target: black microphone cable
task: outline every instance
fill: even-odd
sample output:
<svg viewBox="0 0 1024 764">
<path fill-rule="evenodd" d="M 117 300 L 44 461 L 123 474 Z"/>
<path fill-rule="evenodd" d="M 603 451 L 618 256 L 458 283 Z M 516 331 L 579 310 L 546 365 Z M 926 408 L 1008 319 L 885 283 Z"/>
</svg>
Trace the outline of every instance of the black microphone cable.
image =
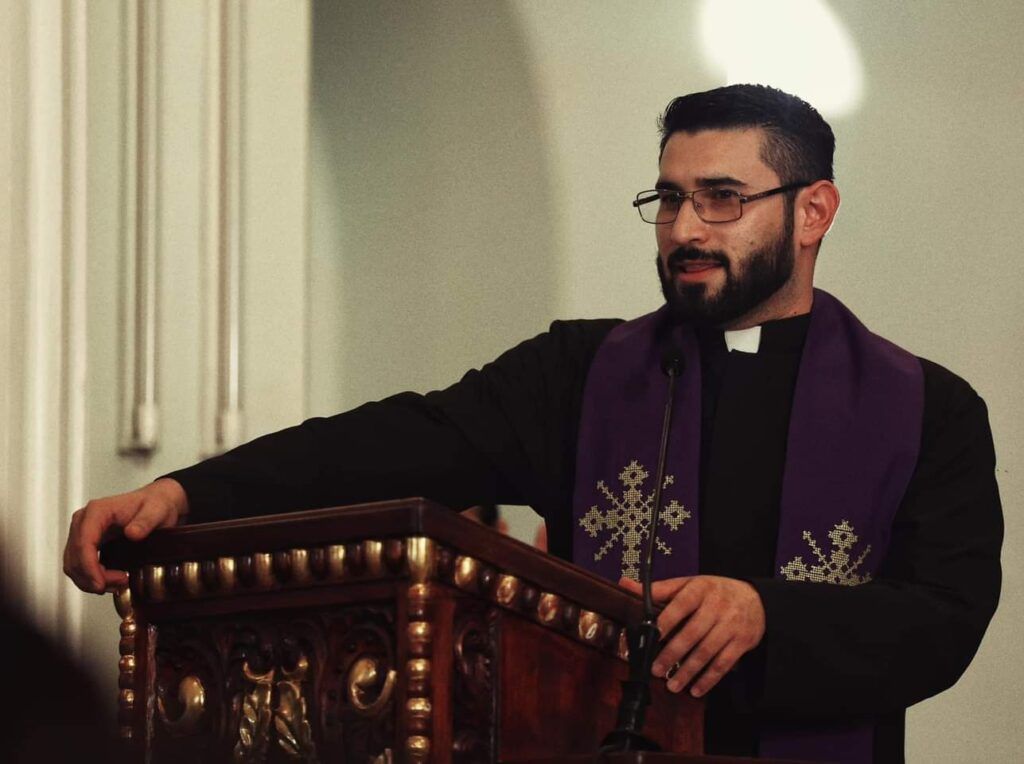
<svg viewBox="0 0 1024 764">
<path fill-rule="evenodd" d="M 662 492 L 675 393 L 675 384 L 683 369 L 683 355 L 676 346 L 667 346 L 662 354 L 660 366 L 668 378 L 668 391 L 663 420 L 650 522 L 642 572 L 643 596 L 643 619 L 640 624 L 627 627 L 626 635 L 629 652 L 629 678 L 622 682 L 622 696 L 618 710 L 616 726 L 602 741 L 599 753 L 611 753 L 634 751 L 658 751 L 661 747 L 642 734 L 647 708 L 650 704 L 651 667 L 659 647 L 660 638 L 652 596 L 652 573 L 658 523 L 660 518 Z"/>
</svg>

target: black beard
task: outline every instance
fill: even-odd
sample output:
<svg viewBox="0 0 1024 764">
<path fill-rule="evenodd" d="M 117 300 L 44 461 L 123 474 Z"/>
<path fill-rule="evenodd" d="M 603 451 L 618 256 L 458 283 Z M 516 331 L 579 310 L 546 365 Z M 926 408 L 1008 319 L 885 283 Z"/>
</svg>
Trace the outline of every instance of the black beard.
<svg viewBox="0 0 1024 764">
<path fill-rule="evenodd" d="M 668 273 L 663 270 L 660 257 L 656 258 L 663 295 L 675 320 L 699 325 L 720 326 L 733 321 L 749 312 L 776 293 L 790 279 L 795 261 L 792 240 L 793 226 L 792 217 L 788 217 L 779 236 L 751 254 L 738 273 L 724 252 L 716 251 L 704 251 L 686 247 L 677 248 L 667 259 Z M 716 261 L 722 266 L 726 282 L 714 297 L 706 296 L 707 285 L 703 283 L 675 284 L 672 272 L 685 260 L 704 259 Z"/>
</svg>

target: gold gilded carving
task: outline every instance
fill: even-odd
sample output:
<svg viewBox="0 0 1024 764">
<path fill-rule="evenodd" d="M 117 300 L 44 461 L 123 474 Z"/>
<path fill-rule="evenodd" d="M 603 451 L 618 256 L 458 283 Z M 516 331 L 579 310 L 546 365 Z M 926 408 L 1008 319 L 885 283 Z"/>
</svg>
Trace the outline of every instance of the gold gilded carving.
<svg viewBox="0 0 1024 764">
<path fill-rule="evenodd" d="M 519 579 L 511 575 L 505 574 L 499 577 L 497 585 L 495 589 L 495 598 L 498 603 L 506 607 L 514 607 L 519 593 L 520 587 Z"/>
<path fill-rule="evenodd" d="M 368 540 L 364 540 L 362 543 L 367 576 L 376 577 L 381 577 L 384 573 L 384 566 L 383 553 L 384 545 L 382 541 Z"/>
<path fill-rule="evenodd" d="M 279 747 L 287 758 L 311 763 L 318 761 L 302 685 L 309 671 L 309 662 L 301 653 L 293 669 L 281 668 L 281 680 L 274 683 L 275 669 L 259 674 L 252 673 L 247 660 L 242 667 L 243 678 L 252 685 L 252 689 L 241 698 L 241 714 L 237 741 L 233 751 L 233 761 L 238 762 L 261 762 L 266 760 L 272 731 Z M 273 705 L 275 686 L 277 702 Z"/>
<path fill-rule="evenodd" d="M 301 584 L 309 583 L 312 579 L 312 572 L 310 567 L 309 552 L 305 549 L 300 549 L 296 548 L 289 551 L 291 578 L 294 583 Z"/>
<path fill-rule="evenodd" d="M 423 657 L 429 655 L 429 651 L 432 634 L 430 623 L 422 621 L 416 621 L 409 624 L 408 631 L 410 652 L 414 655 Z"/>
<path fill-rule="evenodd" d="M 274 714 L 274 726 L 277 733 L 278 744 L 289 758 L 306 762 L 317 762 L 317 758 L 311 727 L 307 717 L 307 705 L 302 693 L 302 682 L 305 678 L 309 668 L 308 661 L 304 655 L 300 655 L 295 669 L 281 671 L 284 679 L 277 683 L 278 697 L 278 704 Z"/>
<path fill-rule="evenodd" d="M 427 580 L 435 573 L 436 560 L 432 543 L 419 546 L 420 539 L 414 538 L 409 541 L 408 549 L 410 570 L 413 582 L 408 588 L 408 647 L 411 658 L 425 660 L 417 667 L 429 672 L 428 660 L 432 654 L 432 589 Z M 406 760 L 413 762 L 427 761 L 430 756 L 431 741 L 429 737 L 431 708 L 428 693 L 428 682 L 409 679 L 405 709 L 405 726 L 409 734 L 406 740 Z"/>
<path fill-rule="evenodd" d="M 365 657 L 356 661 L 349 670 L 347 685 L 347 693 L 351 704 L 361 715 L 374 716 L 388 703 L 393 692 L 397 675 L 393 669 L 389 670 L 381 682 L 380 668 L 376 659 Z"/>
<path fill-rule="evenodd" d="M 394 760 L 392 750 L 389 748 L 385 748 L 384 751 L 372 760 L 371 764 L 393 764 Z"/>
<path fill-rule="evenodd" d="M 598 642 L 601 635 L 603 624 L 603 619 L 596 613 L 584 610 L 580 613 L 578 621 L 578 634 L 581 639 L 592 644 Z"/>
<path fill-rule="evenodd" d="M 326 548 L 327 556 L 327 567 L 328 577 L 332 580 L 338 580 L 344 578 L 345 572 L 345 561 L 346 557 L 344 545 L 331 545 Z"/>
<path fill-rule="evenodd" d="M 421 679 L 429 677 L 431 668 L 429 659 L 418 658 L 407 661 L 407 670 L 410 678 Z"/>
<path fill-rule="evenodd" d="M 546 593 L 541 596 L 537 606 L 537 616 L 540 621 L 545 624 L 550 625 L 554 623 L 559 615 L 561 607 L 561 600 L 556 594 Z"/>
<path fill-rule="evenodd" d="M 135 652 L 137 629 L 132 602 L 131 588 L 125 587 L 114 592 L 114 602 L 117 613 L 121 617 L 119 651 L 121 656 L 119 660 L 118 695 L 119 738 L 129 740 L 135 736 L 133 727 L 135 704 L 135 680 L 136 658 Z M 137 575 L 135 581 L 139 580 Z"/>
<path fill-rule="evenodd" d="M 409 760 L 413 762 L 422 762 L 427 761 L 430 754 L 431 746 L 429 737 L 421 735 L 413 735 L 407 738 L 406 745 L 406 750 Z"/>
<path fill-rule="evenodd" d="M 222 592 L 229 593 L 233 591 L 237 584 L 237 566 L 234 557 L 220 557 L 217 561 L 217 578 L 219 587 Z"/>
<path fill-rule="evenodd" d="M 189 735 L 196 731 L 200 720 L 203 716 L 205 703 L 205 692 L 200 679 L 192 674 L 182 679 L 178 689 L 178 697 L 183 707 L 182 713 L 175 719 L 171 719 L 167 713 L 162 689 L 158 690 L 157 705 L 158 713 L 162 722 L 170 734 L 177 736 Z"/>
<path fill-rule="evenodd" d="M 456 558 L 454 572 L 453 576 L 454 582 L 459 588 L 466 590 L 476 590 L 477 586 L 477 578 L 479 571 L 479 564 L 477 560 L 469 556 L 461 555 Z"/>
<path fill-rule="evenodd" d="M 437 560 L 437 555 L 434 542 L 430 539 L 423 537 L 412 537 L 407 540 L 406 549 L 407 561 L 411 578 L 414 583 L 425 583 L 435 575 Z"/>
<path fill-rule="evenodd" d="M 181 572 L 184 589 L 187 595 L 191 597 L 199 596 L 203 590 L 200 572 L 200 563 L 195 561 L 189 561 L 182 563 Z"/>
<path fill-rule="evenodd" d="M 273 566 L 273 556 L 269 553 L 257 553 L 252 556 L 252 562 L 253 576 L 256 586 L 263 588 L 269 588 L 273 586 L 275 582 Z"/>
<path fill-rule="evenodd" d="M 164 579 L 164 570 L 163 566 L 155 565 L 148 565 L 143 568 L 143 589 L 147 597 L 154 602 L 160 602 L 164 600 L 166 596 L 166 591 Z"/>
<path fill-rule="evenodd" d="M 133 674 L 136 666 L 135 657 L 133 654 L 126 654 L 121 657 L 119 661 L 119 671 L 123 674 Z"/>
<path fill-rule="evenodd" d="M 253 689 L 244 695 L 242 699 L 238 739 L 233 750 L 233 761 L 241 763 L 260 762 L 265 759 L 269 740 L 270 724 L 272 716 L 271 701 L 274 670 L 259 675 L 253 674 L 246 660 L 242 668 L 243 675 L 247 681 L 254 685 Z"/>
<path fill-rule="evenodd" d="M 427 728 L 432 711 L 431 701 L 425 697 L 413 697 L 408 699 L 406 706 L 408 718 L 417 722 L 416 726 L 422 728 Z"/>
<path fill-rule="evenodd" d="M 619 631 L 617 652 L 620 659 L 624 660 L 628 660 L 629 656 L 629 651 L 626 631 L 624 628 Z"/>
<path fill-rule="evenodd" d="M 425 658 L 415 658 L 407 661 L 408 691 L 410 695 L 420 695 L 425 696 L 429 695 L 430 688 L 431 668 L 430 660 Z"/>
</svg>

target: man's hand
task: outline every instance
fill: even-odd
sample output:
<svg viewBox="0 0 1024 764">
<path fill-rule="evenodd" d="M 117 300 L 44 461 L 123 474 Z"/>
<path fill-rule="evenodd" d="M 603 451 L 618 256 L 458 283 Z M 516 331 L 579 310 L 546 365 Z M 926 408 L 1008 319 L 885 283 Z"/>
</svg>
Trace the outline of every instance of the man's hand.
<svg viewBox="0 0 1024 764">
<path fill-rule="evenodd" d="M 653 663 L 652 674 L 668 678 L 668 689 L 676 693 L 697 676 L 690 693 L 697 698 L 706 694 L 738 661 L 744 654 L 759 644 L 765 632 L 765 612 L 759 596 L 754 587 L 743 581 L 722 577 L 701 575 L 652 582 L 652 597 L 656 603 L 667 603 L 658 618 L 657 624 L 664 640 L 671 636 Z M 642 592 L 642 585 L 624 577 L 619 584 L 637 594 Z"/>
<path fill-rule="evenodd" d="M 123 528 L 125 537 L 134 541 L 143 540 L 153 529 L 175 526 L 188 510 L 187 497 L 181 485 L 172 479 L 160 479 L 136 491 L 91 501 L 73 514 L 64 554 L 64 571 L 82 591 L 100 594 L 128 585 L 127 572 L 106 569 L 99 563 L 98 546 L 113 536 L 118 528 Z"/>
</svg>

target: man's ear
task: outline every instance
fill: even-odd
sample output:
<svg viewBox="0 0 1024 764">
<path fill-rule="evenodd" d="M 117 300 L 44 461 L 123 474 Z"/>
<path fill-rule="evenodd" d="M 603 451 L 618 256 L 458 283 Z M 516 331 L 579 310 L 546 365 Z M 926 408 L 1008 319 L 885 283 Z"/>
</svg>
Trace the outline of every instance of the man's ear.
<svg viewBox="0 0 1024 764">
<path fill-rule="evenodd" d="M 794 236 L 798 247 L 816 248 L 831 227 L 840 206 L 840 196 L 837 188 L 831 181 L 820 180 L 801 190 L 796 197 L 795 206 Z"/>
</svg>

